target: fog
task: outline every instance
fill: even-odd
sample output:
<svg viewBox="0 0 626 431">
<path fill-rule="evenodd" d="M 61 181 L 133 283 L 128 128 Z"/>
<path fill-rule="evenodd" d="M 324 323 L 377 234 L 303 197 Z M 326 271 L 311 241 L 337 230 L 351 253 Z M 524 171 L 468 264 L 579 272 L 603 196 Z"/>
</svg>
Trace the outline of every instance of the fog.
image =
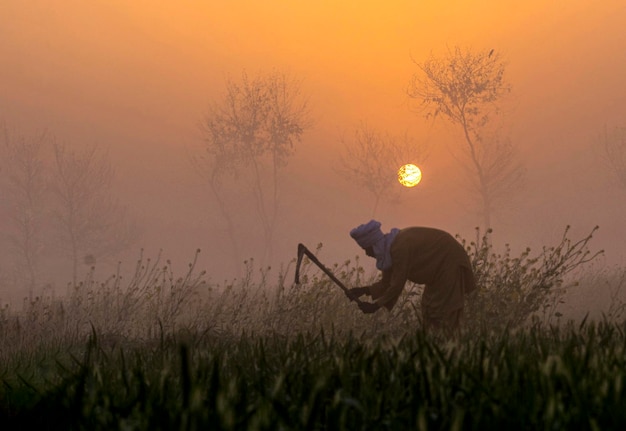
<svg viewBox="0 0 626 431">
<path fill-rule="evenodd" d="M 405 90 L 420 61 L 455 46 L 497 50 L 507 62 L 507 78 L 513 89 L 506 108 L 511 140 L 519 147 L 527 172 L 526 186 L 517 198 L 493 216 L 494 241 L 516 247 L 551 245 L 559 241 L 566 225 L 572 225 L 572 238 L 584 236 L 596 225 L 601 226 L 591 246 L 605 251 L 603 264 L 624 264 L 626 235 L 626 189 L 618 187 L 600 158 L 599 136 L 605 127 L 626 126 L 626 33 L 626 4 L 622 0 L 553 2 L 534 0 L 523 2 L 445 0 L 377 2 L 340 1 L 293 2 L 274 0 L 165 2 L 108 0 L 20 1 L 0 0 L 0 123 L 29 136 L 45 130 L 57 140 L 76 147 L 95 145 L 107 151 L 115 170 L 115 194 L 142 227 L 142 238 L 124 254 L 97 264 L 103 277 L 111 272 L 119 259 L 131 269 L 142 247 L 146 256 L 157 256 L 161 248 L 177 272 L 184 272 L 197 247 L 203 251 L 197 268 L 206 269 L 210 279 L 220 282 L 238 275 L 240 269 L 232 262 L 226 226 L 205 184 L 188 159 L 202 152 L 201 122 L 209 106 L 223 96 L 226 78 L 240 78 L 242 71 L 282 70 L 301 79 L 303 92 L 308 96 L 314 121 L 282 174 L 280 210 L 271 262 L 260 262 L 262 235 L 248 199 L 242 198 L 237 221 L 242 256 L 277 268 L 294 258 L 299 241 L 312 248 L 323 242 L 319 257 L 327 265 L 363 255 L 347 232 L 372 218 L 372 195 L 341 178 L 335 171 L 342 134 L 349 133 L 360 120 L 391 133 L 407 132 L 432 146 L 430 157 L 422 167 L 424 181 L 416 188 L 403 190 L 399 204 L 382 203 L 375 215 L 385 229 L 417 225 L 437 227 L 470 238 L 482 219 L 464 198 L 463 173 L 451 152 L 459 138 L 446 121 L 428 122 L 412 107 Z M 19 296 L 0 285 L 0 299 Z"/>
</svg>

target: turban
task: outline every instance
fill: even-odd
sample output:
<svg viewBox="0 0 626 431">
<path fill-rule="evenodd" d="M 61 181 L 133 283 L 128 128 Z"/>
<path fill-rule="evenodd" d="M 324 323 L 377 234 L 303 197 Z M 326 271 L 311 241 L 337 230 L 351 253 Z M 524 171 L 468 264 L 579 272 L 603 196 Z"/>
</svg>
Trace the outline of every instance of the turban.
<svg viewBox="0 0 626 431">
<path fill-rule="evenodd" d="M 361 248 L 365 249 L 369 247 L 373 246 L 379 241 L 384 238 L 384 235 L 380 229 L 381 223 L 375 220 L 372 220 L 367 223 L 361 225 L 355 228 L 350 231 L 350 235 L 358 244 Z"/>
</svg>

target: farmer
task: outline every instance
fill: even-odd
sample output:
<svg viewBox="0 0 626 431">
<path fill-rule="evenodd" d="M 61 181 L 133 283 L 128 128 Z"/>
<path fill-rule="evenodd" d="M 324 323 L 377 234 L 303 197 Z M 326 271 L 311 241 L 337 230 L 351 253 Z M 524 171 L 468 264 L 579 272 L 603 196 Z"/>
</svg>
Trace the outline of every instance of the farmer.
<svg viewBox="0 0 626 431">
<path fill-rule="evenodd" d="M 474 290 L 476 286 L 469 258 L 462 245 L 448 233 L 438 229 L 423 227 L 411 227 L 400 230 L 395 228 L 385 235 L 380 229 L 381 223 L 374 219 L 351 230 L 349 235 L 365 250 L 365 254 L 376 259 L 376 267 L 383 272 L 381 280 L 371 285 L 349 289 L 348 294 L 355 299 L 368 294 L 374 302 L 362 302 L 358 305 L 364 313 L 373 313 L 383 306 L 390 311 L 396 303 L 407 281 L 425 285 L 422 300 L 422 310 L 424 325 L 427 330 L 432 329 L 442 330 L 449 333 L 459 330 L 464 303 L 464 295 Z"/>
</svg>

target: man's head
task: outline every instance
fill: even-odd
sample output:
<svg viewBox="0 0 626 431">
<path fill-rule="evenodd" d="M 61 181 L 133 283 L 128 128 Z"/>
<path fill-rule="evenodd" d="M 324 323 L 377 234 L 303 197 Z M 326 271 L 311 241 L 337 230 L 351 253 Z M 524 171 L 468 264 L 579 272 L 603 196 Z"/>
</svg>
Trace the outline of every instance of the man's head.
<svg viewBox="0 0 626 431">
<path fill-rule="evenodd" d="M 382 224 L 375 220 L 370 220 L 370 221 L 355 228 L 350 231 L 350 236 L 358 243 L 360 247 L 366 250 L 367 255 L 373 257 L 373 246 L 379 241 L 385 237 L 380 228 Z M 370 249 L 371 255 L 368 252 L 368 248 Z"/>
</svg>

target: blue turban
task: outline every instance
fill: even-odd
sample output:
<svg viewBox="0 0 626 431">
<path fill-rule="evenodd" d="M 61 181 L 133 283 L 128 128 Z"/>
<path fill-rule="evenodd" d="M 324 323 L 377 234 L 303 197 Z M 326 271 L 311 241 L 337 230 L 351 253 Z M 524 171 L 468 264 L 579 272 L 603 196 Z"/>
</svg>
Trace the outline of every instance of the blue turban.
<svg viewBox="0 0 626 431">
<path fill-rule="evenodd" d="M 361 248 L 365 249 L 373 246 L 379 241 L 385 237 L 380 228 L 382 224 L 375 220 L 370 220 L 369 222 L 361 225 L 355 228 L 350 231 L 350 236 L 358 243 Z"/>
</svg>

